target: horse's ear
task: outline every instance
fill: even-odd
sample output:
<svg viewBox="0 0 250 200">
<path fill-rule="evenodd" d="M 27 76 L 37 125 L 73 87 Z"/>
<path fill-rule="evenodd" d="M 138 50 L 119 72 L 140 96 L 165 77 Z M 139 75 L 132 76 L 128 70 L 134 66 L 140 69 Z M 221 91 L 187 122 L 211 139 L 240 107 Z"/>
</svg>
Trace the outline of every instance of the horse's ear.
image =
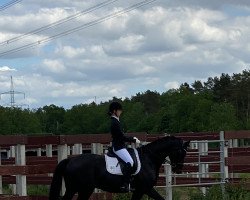
<svg viewBox="0 0 250 200">
<path fill-rule="evenodd" d="M 188 149 L 190 146 L 190 141 L 190 140 L 183 143 L 183 147 L 184 149 Z"/>
</svg>

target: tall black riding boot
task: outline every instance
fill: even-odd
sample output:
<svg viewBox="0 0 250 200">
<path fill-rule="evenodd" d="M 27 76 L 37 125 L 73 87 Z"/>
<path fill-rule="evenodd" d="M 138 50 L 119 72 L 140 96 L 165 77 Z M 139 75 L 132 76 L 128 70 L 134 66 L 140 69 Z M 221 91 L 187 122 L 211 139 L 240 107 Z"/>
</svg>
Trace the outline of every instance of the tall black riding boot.
<svg viewBox="0 0 250 200">
<path fill-rule="evenodd" d="M 131 175 L 132 167 L 130 163 L 126 163 L 124 167 L 123 176 L 124 174 L 124 183 L 121 188 L 122 192 L 129 192 L 130 190 Z"/>
</svg>

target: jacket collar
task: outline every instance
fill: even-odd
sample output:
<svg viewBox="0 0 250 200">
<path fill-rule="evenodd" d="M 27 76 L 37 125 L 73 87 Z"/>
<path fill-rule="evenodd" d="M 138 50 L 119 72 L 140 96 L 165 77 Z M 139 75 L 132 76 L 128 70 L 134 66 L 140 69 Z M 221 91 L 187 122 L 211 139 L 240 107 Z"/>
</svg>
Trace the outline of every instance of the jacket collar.
<svg viewBox="0 0 250 200">
<path fill-rule="evenodd" d="M 118 120 L 119 121 L 120 121 L 118 117 L 114 115 L 112 115 L 111 118 L 114 118 Z"/>
</svg>

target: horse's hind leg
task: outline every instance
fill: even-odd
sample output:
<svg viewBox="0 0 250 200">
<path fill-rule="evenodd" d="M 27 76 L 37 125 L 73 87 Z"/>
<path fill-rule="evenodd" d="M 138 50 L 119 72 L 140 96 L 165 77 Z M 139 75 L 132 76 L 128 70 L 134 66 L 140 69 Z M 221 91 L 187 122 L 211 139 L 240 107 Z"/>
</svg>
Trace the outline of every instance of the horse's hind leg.
<svg viewBox="0 0 250 200">
<path fill-rule="evenodd" d="M 72 200 L 73 196 L 76 194 L 76 190 L 72 188 L 75 188 L 72 186 L 74 186 L 71 182 L 71 185 L 70 185 L 68 180 L 65 176 L 65 184 L 66 190 L 64 196 L 63 195 L 62 200 Z"/>
<path fill-rule="evenodd" d="M 156 200 L 164 200 L 164 198 L 153 188 L 146 194 L 151 198 L 152 198 Z"/>
<path fill-rule="evenodd" d="M 92 194 L 94 190 L 94 187 L 93 189 L 89 189 L 85 188 L 85 189 L 78 193 L 78 197 L 77 200 L 88 200 Z"/>
<path fill-rule="evenodd" d="M 73 196 L 74 196 L 75 192 L 68 190 L 67 189 L 62 199 L 63 200 L 72 200 Z"/>
<path fill-rule="evenodd" d="M 140 200 L 143 196 L 143 192 L 138 192 L 140 191 L 135 190 L 133 193 L 131 200 Z"/>
</svg>

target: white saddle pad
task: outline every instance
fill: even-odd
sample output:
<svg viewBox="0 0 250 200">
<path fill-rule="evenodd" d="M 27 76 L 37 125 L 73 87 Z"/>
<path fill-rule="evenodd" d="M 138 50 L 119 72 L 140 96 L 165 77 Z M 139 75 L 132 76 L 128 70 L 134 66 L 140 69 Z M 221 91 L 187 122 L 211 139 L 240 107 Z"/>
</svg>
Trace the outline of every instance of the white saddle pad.
<svg viewBox="0 0 250 200">
<path fill-rule="evenodd" d="M 118 164 L 118 159 L 114 157 L 110 157 L 106 155 L 105 154 L 106 167 L 107 171 L 111 174 L 116 175 L 123 175 L 121 169 L 119 162 Z M 137 149 L 133 148 L 133 149 L 135 153 L 138 165 L 137 168 L 136 172 L 132 175 L 134 175 L 138 174 L 141 168 L 141 164 L 138 153 Z"/>
</svg>

